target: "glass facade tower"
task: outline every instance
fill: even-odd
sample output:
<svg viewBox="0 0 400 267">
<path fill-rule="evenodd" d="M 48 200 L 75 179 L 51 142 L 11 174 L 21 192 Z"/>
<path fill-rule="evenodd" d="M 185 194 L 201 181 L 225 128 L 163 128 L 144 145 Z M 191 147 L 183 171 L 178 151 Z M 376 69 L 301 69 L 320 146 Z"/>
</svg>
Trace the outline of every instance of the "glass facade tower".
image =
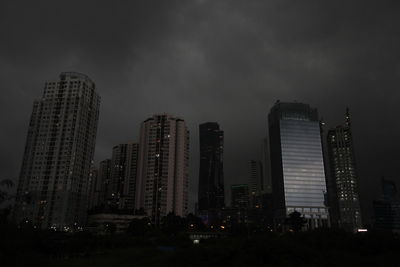
<svg viewBox="0 0 400 267">
<path fill-rule="evenodd" d="M 325 204 L 326 184 L 326 180 L 322 147 L 320 125 L 317 110 L 306 104 L 298 103 L 283 103 L 278 101 L 271 110 L 269 116 L 269 131 L 271 155 L 271 164 L 272 184 L 274 203 L 274 215 L 276 223 L 282 223 L 287 216 L 294 211 L 300 212 L 307 220 L 307 228 L 311 229 L 328 225 L 328 211 Z"/>
</svg>

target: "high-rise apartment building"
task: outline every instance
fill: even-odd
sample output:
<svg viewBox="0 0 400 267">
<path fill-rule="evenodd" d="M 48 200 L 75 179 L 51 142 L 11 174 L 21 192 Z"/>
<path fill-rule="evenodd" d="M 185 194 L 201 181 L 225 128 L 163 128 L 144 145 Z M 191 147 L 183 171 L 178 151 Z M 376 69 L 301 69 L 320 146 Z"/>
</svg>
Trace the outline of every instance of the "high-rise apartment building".
<svg viewBox="0 0 400 267">
<path fill-rule="evenodd" d="M 137 209 L 143 208 L 147 215 L 151 217 L 153 223 L 159 224 L 162 217 L 171 212 L 179 216 L 186 216 L 188 209 L 189 144 L 189 132 L 184 120 L 167 114 L 157 114 L 143 122 L 141 126 L 139 149 L 139 161 L 137 181 L 136 200 L 135 205 Z"/>
<path fill-rule="evenodd" d="M 271 109 L 268 120 L 269 124 L 269 134 L 271 161 L 272 184 L 274 208 L 274 216 L 276 223 L 282 223 L 287 216 L 294 211 L 300 212 L 308 221 L 307 227 L 312 229 L 318 227 L 328 225 L 328 211 L 325 204 L 326 182 L 320 127 L 317 110 L 306 104 L 298 103 L 283 103 L 278 101 Z"/>
<path fill-rule="evenodd" d="M 350 117 L 348 109 L 347 108 L 346 116 L 346 120 L 345 124 L 336 127 L 329 130 L 327 136 L 327 141 L 329 160 L 330 173 L 329 186 L 329 195 L 333 219 L 335 223 L 337 222 L 339 227 L 353 232 L 362 227 L 359 194 L 359 185 L 354 154 L 354 149 L 351 130 Z"/>
<path fill-rule="evenodd" d="M 127 164 L 125 174 L 125 178 L 123 182 L 122 192 L 121 196 L 122 196 L 120 203 L 120 208 L 130 210 L 135 210 L 135 203 L 136 185 L 137 175 L 138 163 L 139 143 L 128 143 L 127 146 L 127 156 L 126 160 Z"/>
<path fill-rule="evenodd" d="M 138 161 L 138 149 L 139 145 L 134 143 L 122 144 L 118 145 L 113 148 L 111 163 L 110 184 L 106 194 L 107 205 L 112 209 L 129 210 L 134 211 L 134 205 L 136 185 L 136 180 Z"/>
<path fill-rule="evenodd" d="M 99 112 L 100 98 L 95 90 L 95 84 L 88 76 L 73 72 L 65 72 L 60 74 L 59 80 L 45 83 L 44 93 L 41 99 L 35 101 L 29 125 L 27 138 L 17 191 L 14 213 L 15 222 L 30 221 L 36 226 L 42 228 L 50 227 L 68 229 L 72 226 L 80 227 L 85 224 L 87 209 L 87 185 L 95 147 L 95 143 Z"/>
<path fill-rule="evenodd" d="M 198 208 L 199 212 L 208 211 L 215 211 L 219 210 L 225 206 L 224 197 L 224 183 L 223 162 L 224 132 L 220 129 L 218 123 L 213 122 L 202 123 L 199 127 L 200 147 L 200 160 L 199 177 L 198 200 Z"/>
</svg>

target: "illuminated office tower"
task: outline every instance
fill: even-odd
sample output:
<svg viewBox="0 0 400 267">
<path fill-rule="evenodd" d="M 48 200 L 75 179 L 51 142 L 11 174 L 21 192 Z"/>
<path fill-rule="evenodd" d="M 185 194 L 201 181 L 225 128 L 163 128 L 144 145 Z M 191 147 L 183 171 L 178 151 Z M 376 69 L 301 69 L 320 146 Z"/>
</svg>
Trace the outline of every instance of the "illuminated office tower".
<svg viewBox="0 0 400 267">
<path fill-rule="evenodd" d="M 295 211 L 300 212 L 307 220 L 307 225 L 306 227 L 310 229 L 328 225 L 328 211 L 325 204 L 326 184 L 326 180 L 321 139 L 320 125 L 317 110 L 306 104 L 298 103 L 283 103 L 278 101 L 271 109 L 268 120 L 269 124 L 269 134 L 271 161 L 271 168 L 274 209 L 274 218 L 276 224 L 282 224 L 289 214 Z"/>
<path fill-rule="evenodd" d="M 89 175 L 95 147 L 95 142 L 98 120 L 100 98 L 96 92 L 94 82 L 86 75 L 73 72 L 65 72 L 60 74 L 59 80 L 45 83 L 44 93 L 40 100 L 35 100 L 29 125 L 23 161 L 20 174 L 14 211 L 14 218 L 16 222 L 27 221 L 40 228 L 54 228 L 67 230 L 73 227 L 80 227 L 85 224 L 87 211 L 87 190 Z"/>
<path fill-rule="evenodd" d="M 186 216 L 188 209 L 189 144 L 189 132 L 184 120 L 167 114 L 158 114 L 142 122 L 140 133 L 138 174 L 137 179 L 136 201 L 135 205 L 137 209 L 143 208 L 147 215 L 150 216 L 153 222 L 158 225 L 162 217 L 171 212 L 179 216 Z"/>
<path fill-rule="evenodd" d="M 330 163 L 330 192 L 329 193 L 333 218 L 340 228 L 350 231 L 356 232 L 358 228 L 362 228 L 359 194 L 359 185 L 356 168 L 354 153 L 354 149 L 351 130 L 350 115 L 347 108 L 346 115 L 346 122 L 342 125 L 333 128 L 328 131 L 327 140 L 328 151 Z"/>
</svg>

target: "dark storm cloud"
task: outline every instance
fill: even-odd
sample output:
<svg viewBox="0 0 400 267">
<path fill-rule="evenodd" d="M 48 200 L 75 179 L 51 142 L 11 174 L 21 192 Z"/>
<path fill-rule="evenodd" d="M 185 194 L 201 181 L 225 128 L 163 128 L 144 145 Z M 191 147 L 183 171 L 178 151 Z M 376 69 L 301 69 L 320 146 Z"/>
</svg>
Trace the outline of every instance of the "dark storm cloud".
<svg viewBox="0 0 400 267">
<path fill-rule="evenodd" d="M 400 44 L 399 4 L 394 1 L 217 1 L 190 1 L 2 1 L 0 8 L 0 83 L 2 94 L 0 102 L 1 129 L 0 173 L 2 177 L 17 177 L 33 98 L 41 97 L 44 81 L 56 78 L 59 72 L 73 70 L 88 74 L 96 83 L 102 98 L 96 153 L 96 161 L 110 156 L 112 146 L 119 143 L 137 140 L 140 122 L 152 114 L 165 111 L 182 117 L 188 122 L 191 132 L 191 201 L 196 199 L 198 159 L 198 124 L 205 121 L 218 121 L 225 132 L 225 160 L 226 184 L 243 181 L 247 176 L 247 160 L 260 157 L 261 139 L 265 136 L 268 110 L 277 99 L 288 101 L 296 100 L 308 103 L 317 108 L 328 124 L 333 126 L 341 122 L 345 107 L 349 106 L 352 112 L 357 155 L 365 207 L 378 192 L 373 190 L 380 174 L 397 179 L 400 145 L 397 139 L 400 128 L 394 117 L 400 112 L 398 103 L 400 96 L 398 88 L 400 73 L 398 48 Z"/>
</svg>

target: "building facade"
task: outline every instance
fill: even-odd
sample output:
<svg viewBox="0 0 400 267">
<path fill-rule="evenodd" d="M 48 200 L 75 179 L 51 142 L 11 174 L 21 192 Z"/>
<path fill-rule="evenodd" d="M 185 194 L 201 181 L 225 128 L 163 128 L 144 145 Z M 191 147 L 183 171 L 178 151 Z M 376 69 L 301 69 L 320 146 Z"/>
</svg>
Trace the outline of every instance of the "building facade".
<svg viewBox="0 0 400 267">
<path fill-rule="evenodd" d="M 345 124 L 336 127 L 329 130 L 327 136 L 327 141 L 329 160 L 330 173 L 329 182 L 329 196 L 332 218 L 335 224 L 337 223 L 339 227 L 349 231 L 355 232 L 362 227 L 359 193 L 359 184 L 356 167 L 350 121 L 350 116 L 347 108 L 346 116 L 346 120 Z"/>
<path fill-rule="evenodd" d="M 397 187 L 395 182 L 382 177 L 381 181 L 382 193 L 382 198 L 373 201 L 373 212 L 374 210 L 373 224 L 374 230 L 382 232 L 400 233 L 400 197 L 398 192 Z"/>
<path fill-rule="evenodd" d="M 93 208 L 104 208 L 107 201 L 108 192 L 111 190 L 111 159 L 105 159 L 99 163 L 99 166 L 97 182 L 95 192 L 95 199 L 93 200 L 94 204 L 93 203 Z"/>
<path fill-rule="evenodd" d="M 136 182 L 138 159 L 139 145 L 136 143 L 132 143 L 128 144 L 121 144 L 114 147 L 112 153 L 110 176 L 110 185 L 108 188 L 106 198 L 106 206 L 108 206 L 112 209 L 126 210 L 128 212 L 134 212 L 134 205 L 136 189 Z"/>
<path fill-rule="evenodd" d="M 268 120 L 269 126 L 269 141 L 271 160 L 271 167 L 274 213 L 274 219 L 277 224 L 282 224 L 289 214 L 295 211 L 300 212 L 307 220 L 307 228 L 311 229 L 329 225 L 328 210 L 325 203 L 326 187 L 326 180 L 322 147 L 320 127 L 317 110 L 306 104 L 298 103 L 283 103 L 278 101 L 272 108 L 269 114 Z"/>
<path fill-rule="evenodd" d="M 263 166 L 261 161 L 255 160 L 250 160 L 249 163 L 249 170 L 250 168 L 248 187 L 249 187 L 250 201 L 250 208 L 260 208 L 261 206 L 261 197 L 264 191 L 264 183 Z"/>
<path fill-rule="evenodd" d="M 269 136 L 267 136 L 267 137 L 263 139 L 262 146 L 262 163 L 263 183 L 263 193 L 271 194 L 272 192 L 272 185 L 271 164 L 271 159 L 269 143 Z"/>
<path fill-rule="evenodd" d="M 143 122 L 141 126 L 139 149 L 139 160 L 138 173 L 136 185 L 136 209 L 143 208 L 146 214 L 151 218 L 152 222 L 158 225 L 163 217 L 172 212 L 176 215 L 181 216 L 186 216 L 188 209 L 189 145 L 189 132 L 184 120 L 167 114 L 157 114 Z"/>
<path fill-rule="evenodd" d="M 249 188 L 247 184 L 234 184 L 232 185 L 231 186 L 231 206 L 232 208 L 248 210 L 250 202 L 249 195 Z"/>
<path fill-rule="evenodd" d="M 17 191 L 16 201 L 13 215 L 16 222 L 27 221 L 40 228 L 48 228 L 69 229 L 73 227 L 85 225 L 87 210 L 87 190 L 89 175 L 95 147 L 95 143 L 99 112 L 100 98 L 96 92 L 94 82 L 87 76 L 79 73 L 69 72 L 60 73 L 59 80 L 52 82 L 46 82 L 42 98 L 34 102 L 33 109 L 29 125 L 27 138 Z"/>
<path fill-rule="evenodd" d="M 224 133 L 215 122 L 202 123 L 199 127 L 200 145 L 200 160 L 199 177 L 198 200 L 198 208 L 199 212 L 217 211 L 225 206 L 224 197 L 224 184 L 223 161 Z"/>
<path fill-rule="evenodd" d="M 88 194 L 88 210 L 90 210 L 94 208 L 96 206 L 98 197 L 98 190 L 97 190 L 99 182 L 98 175 L 98 170 L 96 169 L 92 166 L 91 170 L 90 171 L 88 182 L 88 188 L 87 186 L 88 191 L 87 196 Z"/>
</svg>

